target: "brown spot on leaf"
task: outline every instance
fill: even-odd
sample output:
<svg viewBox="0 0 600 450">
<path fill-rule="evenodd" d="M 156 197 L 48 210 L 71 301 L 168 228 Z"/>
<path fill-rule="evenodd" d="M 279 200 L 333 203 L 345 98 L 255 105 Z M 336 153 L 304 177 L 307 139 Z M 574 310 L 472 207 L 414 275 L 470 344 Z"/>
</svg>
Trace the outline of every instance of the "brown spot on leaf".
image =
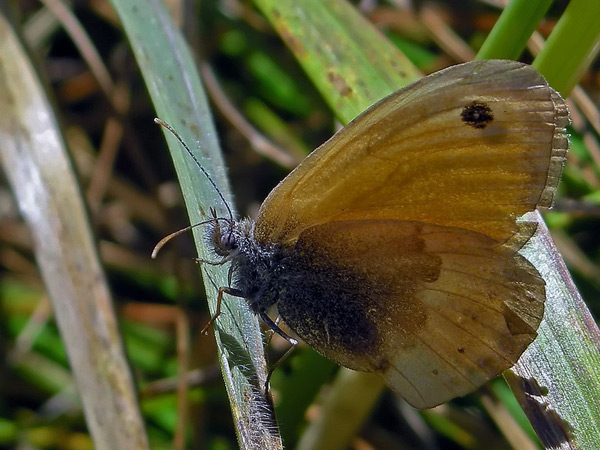
<svg viewBox="0 0 600 450">
<path fill-rule="evenodd" d="M 344 78 L 339 74 L 335 72 L 331 71 L 328 74 L 328 79 L 332 84 L 335 89 L 344 97 L 348 96 L 352 93 L 352 89 L 346 82 Z"/>
</svg>

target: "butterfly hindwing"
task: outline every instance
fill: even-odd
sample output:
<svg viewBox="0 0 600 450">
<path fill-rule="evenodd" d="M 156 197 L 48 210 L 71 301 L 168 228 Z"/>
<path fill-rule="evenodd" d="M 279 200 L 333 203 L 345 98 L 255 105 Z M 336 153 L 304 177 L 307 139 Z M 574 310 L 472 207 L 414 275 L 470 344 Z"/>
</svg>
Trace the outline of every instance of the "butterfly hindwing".
<svg viewBox="0 0 600 450">
<path fill-rule="evenodd" d="M 334 361 L 353 369 L 380 373 L 390 386 L 416 407 L 431 407 L 457 396 L 466 394 L 513 365 L 535 336 L 543 314 L 544 283 L 533 266 L 519 254 L 482 234 L 461 229 L 404 221 L 363 220 L 332 222 L 305 230 L 285 261 L 287 273 L 277 307 L 285 322 L 312 347 Z"/>
</svg>

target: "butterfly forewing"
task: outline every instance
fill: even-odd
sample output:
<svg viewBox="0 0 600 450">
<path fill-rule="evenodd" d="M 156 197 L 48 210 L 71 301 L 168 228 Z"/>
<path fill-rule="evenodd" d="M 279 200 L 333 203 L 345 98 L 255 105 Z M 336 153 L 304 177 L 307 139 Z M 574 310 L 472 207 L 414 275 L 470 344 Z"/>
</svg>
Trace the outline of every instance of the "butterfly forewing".
<svg viewBox="0 0 600 450">
<path fill-rule="evenodd" d="M 264 242 L 294 242 L 302 230 L 313 225 L 337 220 L 386 219 L 416 220 L 464 228 L 480 232 L 500 240 L 507 239 L 518 231 L 515 218 L 540 206 L 549 207 L 562 169 L 567 143 L 564 129 L 569 119 L 564 102 L 532 67 L 512 61 L 492 60 L 463 64 L 435 73 L 377 103 L 314 152 L 273 190 L 260 209 L 256 230 L 257 240 Z"/>
</svg>

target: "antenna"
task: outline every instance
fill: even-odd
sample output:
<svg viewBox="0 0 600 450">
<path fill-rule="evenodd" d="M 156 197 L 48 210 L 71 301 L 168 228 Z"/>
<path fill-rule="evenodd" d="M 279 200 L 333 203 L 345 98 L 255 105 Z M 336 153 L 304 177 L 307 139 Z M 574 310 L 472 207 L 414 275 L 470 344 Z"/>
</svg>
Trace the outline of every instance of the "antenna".
<svg viewBox="0 0 600 450">
<path fill-rule="evenodd" d="M 197 223 L 186 227 L 170 234 L 162 239 L 154 248 L 151 255 L 151 259 L 156 259 L 159 252 L 166 243 L 175 237 L 183 233 L 193 229 L 198 226 L 215 221 L 215 218 Z M 223 218 L 219 220 L 228 220 Z"/>
<path fill-rule="evenodd" d="M 180 135 L 176 132 L 174 128 L 166 122 L 159 118 L 155 118 L 154 121 L 157 124 L 168 130 L 180 143 L 191 157 L 202 172 L 214 188 L 217 193 L 221 199 L 227 210 L 229 215 L 230 221 L 234 222 L 233 214 L 228 204 L 223 195 L 209 174 L 201 164 L 194 154 L 191 151 L 187 144 L 183 140 Z"/>
</svg>

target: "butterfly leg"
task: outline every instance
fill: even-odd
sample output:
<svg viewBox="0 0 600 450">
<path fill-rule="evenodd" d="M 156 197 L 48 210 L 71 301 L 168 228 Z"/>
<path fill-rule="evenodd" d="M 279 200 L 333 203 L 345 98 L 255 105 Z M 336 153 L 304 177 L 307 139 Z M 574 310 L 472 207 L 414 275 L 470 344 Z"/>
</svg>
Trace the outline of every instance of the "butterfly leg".
<svg viewBox="0 0 600 450">
<path fill-rule="evenodd" d="M 293 346 L 297 345 L 299 342 L 288 335 L 282 330 L 279 327 L 264 311 L 260 311 L 259 314 L 260 317 L 267 326 L 273 331 L 278 334 L 289 343 Z"/>
<path fill-rule="evenodd" d="M 227 257 L 226 257 L 222 259 L 217 261 L 213 261 L 199 258 L 193 258 L 194 262 L 198 264 L 205 264 L 214 266 L 218 266 L 223 265 L 231 259 Z"/>
<path fill-rule="evenodd" d="M 224 292 L 225 293 L 237 297 L 244 297 L 243 293 L 241 290 L 229 287 L 220 287 L 218 291 L 217 304 L 216 310 L 214 315 L 212 316 L 210 320 L 201 331 L 202 334 L 208 334 L 208 330 L 215 321 L 221 312 L 221 305 Z"/>
<path fill-rule="evenodd" d="M 266 313 L 261 311 L 259 314 L 261 318 L 269 327 L 273 332 L 278 334 L 282 337 L 289 343 L 290 343 L 290 347 L 269 369 L 265 383 L 265 392 L 267 392 L 269 387 L 270 379 L 273 373 L 287 358 L 293 351 L 298 343 L 298 341 L 292 338 L 280 329 L 278 325 L 279 317 L 274 323 Z"/>
</svg>

